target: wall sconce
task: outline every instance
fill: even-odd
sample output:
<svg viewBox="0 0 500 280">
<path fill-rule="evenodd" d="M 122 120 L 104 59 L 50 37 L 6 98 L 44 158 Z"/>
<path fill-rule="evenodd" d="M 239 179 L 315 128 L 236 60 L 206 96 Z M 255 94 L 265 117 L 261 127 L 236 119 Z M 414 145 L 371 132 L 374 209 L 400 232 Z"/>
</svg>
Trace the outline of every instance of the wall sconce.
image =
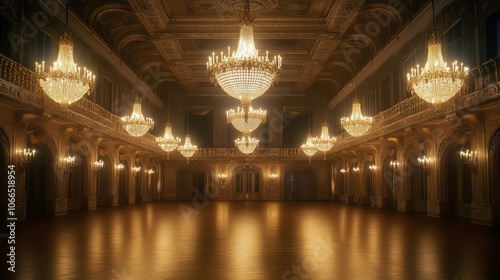
<svg viewBox="0 0 500 280">
<path fill-rule="evenodd" d="M 375 164 L 371 164 L 370 163 L 369 168 L 371 172 L 375 172 L 377 170 L 377 166 Z"/>
<path fill-rule="evenodd" d="M 353 172 L 359 172 L 360 169 L 356 166 L 357 167 L 353 167 L 353 170 L 352 168 Z"/>
<path fill-rule="evenodd" d="M 75 156 L 69 156 L 65 158 L 63 158 L 63 162 L 65 165 L 65 169 L 68 170 L 73 167 L 73 166 L 75 162 Z"/>
<path fill-rule="evenodd" d="M 227 175 L 225 174 L 227 173 L 221 173 L 218 175 L 219 179 L 219 183 L 220 185 L 224 185 L 226 180 Z"/>
<path fill-rule="evenodd" d="M 269 176 L 271 184 L 272 185 L 276 184 L 276 181 L 278 177 L 278 174 L 277 174 L 273 172 L 273 174 L 272 172 Z"/>
<path fill-rule="evenodd" d="M 348 170 L 350 169 L 345 169 L 343 168 L 339 171 L 343 174 L 344 174 L 350 171 Z"/>
<path fill-rule="evenodd" d="M 460 159 L 462 159 L 467 166 L 471 169 L 475 169 L 477 161 L 477 151 L 473 151 L 467 150 L 464 152 L 465 151 L 460 151 Z"/>
<path fill-rule="evenodd" d="M 28 148 L 23 150 L 19 149 L 16 152 L 17 161 L 22 165 L 26 165 L 30 164 L 34 157 L 36 151 L 33 149 Z"/>
<path fill-rule="evenodd" d="M 418 165 L 424 168 L 427 173 L 428 169 L 429 171 L 430 165 L 433 160 L 432 158 L 428 157 L 425 155 L 421 156 L 423 157 L 418 157 Z"/>
<path fill-rule="evenodd" d="M 124 165 L 121 163 L 119 163 L 116 167 L 116 168 L 118 171 L 119 172 L 123 170 L 124 169 Z"/>
<path fill-rule="evenodd" d="M 390 161 L 390 167 L 394 170 L 392 171 L 397 171 L 399 164 L 400 163 L 396 160 L 392 161 Z"/>
<path fill-rule="evenodd" d="M 132 170 L 134 174 L 134 175 L 141 170 L 141 167 L 137 166 L 136 166 L 132 168 Z"/>
<path fill-rule="evenodd" d="M 152 169 L 145 170 L 145 171 L 148 175 L 152 175 L 154 172 L 155 171 L 151 168 Z"/>
<path fill-rule="evenodd" d="M 96 161 L 94 163 L 94 167 L 95 167 L 97 171 L 99 171 L 103 168 L 104 164 L 105 163 L 101 160 Z"/>
</svg>

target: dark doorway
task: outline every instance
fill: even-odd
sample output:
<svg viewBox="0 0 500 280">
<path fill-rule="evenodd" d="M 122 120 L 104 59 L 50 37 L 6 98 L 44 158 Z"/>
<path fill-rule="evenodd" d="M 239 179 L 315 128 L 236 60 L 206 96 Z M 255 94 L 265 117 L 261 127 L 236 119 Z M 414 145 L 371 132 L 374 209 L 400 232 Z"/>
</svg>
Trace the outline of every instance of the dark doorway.
<svg viewBox="0 0 500 280">
<path fill-rule="evenodd" d="M 112 197 L 110 196 L 111 182 L 111 166 L 110 161 L 106 158 L 101 157 L 97 158 L 104 163 L 102 169 L 98 170 L 96 176 L 96 191 L 97 207 L 101 207 L 110 205 L 112 201 Z"/>
<path fill-rule="evenodd" d="M 285 174 L 285 200 L 315 200 L 316 198 L 315 176 L 313 171 L 306 169 L 307 170 L 291 171 L 287 171 Z"/>
<path fill-rule="evenodd" d="M 39 217 L 48 215 L 48 209 L 47 205 L 48 200 L 47 187 L 54 187 L 50 181 L 51 166 L 52 158 L 43 147 L 35 147 L 36 152 L 36 156 L 34 156 L 26 171 L 26 213 L 27 217 Z"/>
<path fill-rule="evenodd" d="M 123 165 L 123 169 L 119 170 L 118 181 L 119 204 L 128 204 L 128 200 L 129 194 L 128 196 L 129 190 L 129 173 L 130 171 L 129 166 L 127 162 L 122 162 L 124 163 L 120 163 Z"/>
</svg>

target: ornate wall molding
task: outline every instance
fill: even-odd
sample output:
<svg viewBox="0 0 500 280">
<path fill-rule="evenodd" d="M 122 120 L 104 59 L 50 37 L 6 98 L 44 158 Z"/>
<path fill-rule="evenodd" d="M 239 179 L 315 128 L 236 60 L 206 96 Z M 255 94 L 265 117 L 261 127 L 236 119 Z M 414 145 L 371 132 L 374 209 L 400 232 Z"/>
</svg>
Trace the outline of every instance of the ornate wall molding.
<svg viewBox="0 0 500 280">
<path fill-rule="evenodd" d="M 0 125 L 0 144 L 2 147 L 3 153 L 2 157 L 3 156 L 6 162 L 6 165 L 9 165 L 11 161 L 10 156 L 10 145 L 8 137 L 4 130 Z"/>
</svg>

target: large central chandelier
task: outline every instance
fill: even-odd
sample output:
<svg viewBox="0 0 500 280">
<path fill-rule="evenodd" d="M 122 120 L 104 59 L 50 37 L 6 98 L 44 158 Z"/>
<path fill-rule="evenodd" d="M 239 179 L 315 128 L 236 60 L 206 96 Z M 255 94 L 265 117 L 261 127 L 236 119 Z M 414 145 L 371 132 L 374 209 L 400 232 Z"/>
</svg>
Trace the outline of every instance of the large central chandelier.
<svg viewBox="0 0 500 280">
<path fill-rule="evenodd" d="M 177 148 L 180 153 L 186 158 L 187 162 L 189 162 L 189 158 L 191 158 L 197 150 L 197 145 L 193 145 L 191 142 L 190 136 L 188 133 L 185 137 L 185 141 L 183 146 L 180 146 Z"/>
<path fill-rule="evenodd" d="M 90 70 L 85 67 L 81 68 L 74 63 L 73 54 L 73 43 L 67 29 L 60 38 L 58 58 L 49 69 L 49 71 L 45 71 L 45 63 L 43 62 L 40 64 L 36 63 L 35 70 L 40 85 L 43 90 L 51 99 L 60 104 L 67 106 L 81 99 L 85 94 L 89 94 L 94 89 L 95 83 L 95 77 Z"/>
<path fill-rule="evenodd" d="M 332 137 L 329 136 L 328 127 L 328 123 L 326 122 L 322 124 L 322 130 L 321 135 L 318 139 L 318 137 L 313 138 L 312 141 L 313 145 L 316 146 L 319 151 L 323 152 L 324 156 L 324 159 L 326 159 L 326 152 L 327 152 L 332 149 L 335 142 L 336 142 L 336 138 L 332 136 Z"/>
<path fill-rule="evenodd" d="M 235 144 L 241 152 L 245 154 L 249 154 L 253 153 L 256 148 L 259 144 L 259 140 L 255 138 L 253 138 L 248 135 L 244 135 L 244 136 L 235 140 Z"/>
<path fill-rule="evenodd" d="M 133 106 L 133 111 L 131 116 L 125 116 L 121 118 L 122 125 L 127 132 L 131 135 L 135 137 L 140 137 L 147 133 L 154 125 L 154 121 L 150 118 L 145 118 L 142 113 L 141 104 L 138 100 Z"/>
<path fill-rule="evenodd" d="M 361 104 L 358 98 L 356 97 L 353 102 L 352 108 L 352 112 L 350 117 L 341 117 L 341 126 L 351 135 L 355 137 L 359 137 L 367 132 L 371 126 L 373 119 L 372 117 L 367 117 L 362 115 L 361 108 Z"/>
<path fill-rule="evenodd" d="M 444 62 L 441 49 L 441 44 L 433 22 L 433 31 L 428 43 L 428 55 L 425 67 L 421 68 L 417 64 L 417 67 L 411 69 L 411 73 L 407 73 L 408 86 L 408 90 L 414 93 L 427 102 L 432 103 L 442 103 L 447 101 L 451 98 L 461 89 L 465 82 L 468 74 L 468 67 L 464 67 L 463 63 L 453 62 L 451 68 Z M 432 2 L 433 12 L 433 20 L 434 22 L 434 1 Z"/>
<path fill-rule="evenodd" d="M 167 123 L 163 137 L 157 137 L 156 140 L 157 144 L 165 151 L 167 152 L 167 160 L 169 157 L 169 153 L 173 151 L 177 148 L 181 141 L 181 139 L 177 137 L 174 137 L 172 133 L 172 128 L 170 124 L 171 123 Z"/>
<path fill-rule="evenodd" d="M 221 52 L 220 57 L 214 53 L 208 57 L 207 67 L 208 73 L 212 83 L 220 85 L 223 90 L 230 96 L 240 100 L 242 104 L 248 106 L 252 100 L 260 96 L 266 92 L 272 84 L 278 82 L 283 62 L 280 54 L 270 58 L 267 50 L 265 56 L 259 56 L 258 50 L 255 47 L 253 33 L 253 28 L 249 16 L 249 4 L 246 0 L 245 7 L 245 15 L 242 20 L 240 30 L 240 37 L 237 51 L 232 53 L 229 46 L 227 52 Z"/>
<path fill-rule="evenodd" d="M 254 130 L 262 123 L 266 122 L 266 110 L 259 109 L 255 110 L 251 107 L 245 106 L 242 108 L 238 106 L 237 110 L 231 109 L 226 111 L 227 119 L 227 123 L 231 123 L 236 129 L 246 135 L 250 134 Z"/>
</svg>

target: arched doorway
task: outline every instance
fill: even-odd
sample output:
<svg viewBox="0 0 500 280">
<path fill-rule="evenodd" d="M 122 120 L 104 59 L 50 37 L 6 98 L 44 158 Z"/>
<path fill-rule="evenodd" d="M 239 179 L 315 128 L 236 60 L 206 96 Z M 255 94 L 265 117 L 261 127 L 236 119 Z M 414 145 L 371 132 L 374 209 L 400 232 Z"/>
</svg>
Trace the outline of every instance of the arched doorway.
<svg viewBox="0 0 500 280">
<path fill-rule="evenodd" d="M 462 150 L 460 146 L 450 146 L 445 154 L 444 167 L 444 176 L 445 182 L 443 187 L 441 190 L 441 196 L 444 201 L 443 216 L 450 217 L 471 218 L 472 187 L 472 172 L 464 163 L 460 157 L 460 151 Z"/>
<path fill-rule="evenodd" d="M 110 191 L 112 187 L 111 184 L 111 175 L 112 169 L 109 159 L 106 157 L 99 157 L 98 160 L 104 163 L 102 169 L 98 170 L 96 176 L 96 191 L 97 207 L 109 206 L 112 201 L 111 194 L 112 192 Z"/>
<path fill-rule="evenodd" d="M 293 170 L 285 172 L 285 200 L 316 200 L 317 196 L 316 192 L 315 177 L 313 170 L 307 169 L 300 170 Z"/>
<path fill-rule="evenodd" d="M 87 168 L 86 159 L 78 153 L 72 155 L 75 156 L 75 161 L 73 165 L 67 169 L 68 175 L 68 205 L 68 211 L 77 210 L 81 210 L 83 206 L 83 203 L 85 195 L 85 188 L 88 186 L 87 181 Z"/>
<path fill-rule="evenodd" d="M 54 187 L 54 180 L 53 163 L 54 161 L 50 153 L 48 153 L 44 146 L 34 146 L 36 153 L 26 170 L 25 184 L 26 186 L 26 217 L 40 217 L 49 215 L 49 210 L 50 192 L 49 188 Z"/>
<path fill-rule="evenodd" d="M 118 179 L 118 192 L 119 196 L 118 200 L 119 204 L 127 204 L 130 202 L 128 201 L 129 195 L 129 178 L 130 170 L 128 162 L 125 161 L 120 163 L 123 165 L 123 169 L 119 170 Z"/>
<path fill-rule="evenodd" d="M 262 171 L 254 167 L 245 166 L 235 169 L 234 173 L 235 199 L 238 200 L 260 200 L 262 196 L 261 194 L 262 190 Z"/>
</svg>

